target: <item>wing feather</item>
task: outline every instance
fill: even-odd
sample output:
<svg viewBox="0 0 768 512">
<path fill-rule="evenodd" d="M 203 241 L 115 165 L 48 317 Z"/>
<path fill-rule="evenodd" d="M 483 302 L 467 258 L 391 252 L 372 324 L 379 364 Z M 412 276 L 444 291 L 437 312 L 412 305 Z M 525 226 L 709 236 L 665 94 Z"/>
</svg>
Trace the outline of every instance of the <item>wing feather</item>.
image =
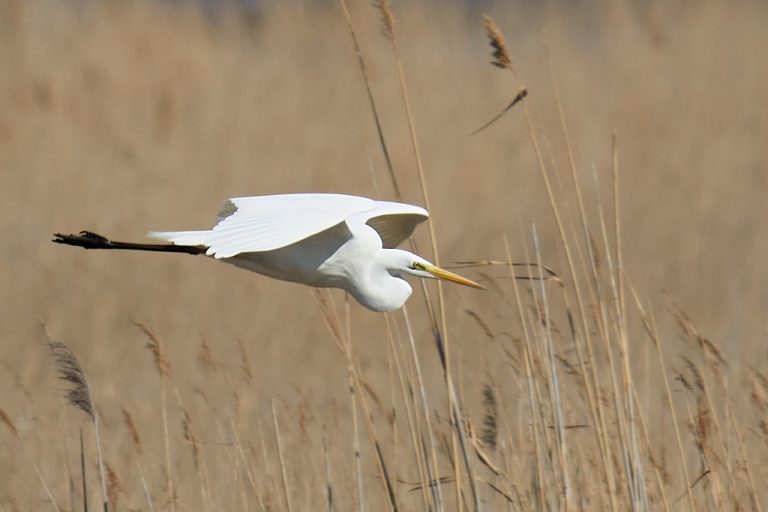
<svg viewBox="0 0 768 512">
<path fill-rule="evenodd" d="M 230 199 L 219 214 L 226 215 L 211 231 L 208 238 L 208 254 L 218 259 L 231 257 L 243 252 L 263 252 L 282 248 L 321 232 L 342 222 L 349 216 L 376 208 L 376 202 L 366 198 L 334 194 L 287 194 L 270 196 L 246 197 Z"/>
<path fill-rule="evenodd" d="M 240 253 L 272 251 L 296 243 L 337 225 L 354 216 L 378 232 L 384 248 L 394 248 L 408 238 L 418 224 L 428 217 L 427 211 L 420 207 L 399 203 L 376 201 L 367 198 L 335 194 L 285 194 L 281 195 L 234 198 L 226 201 L 219 213 L 219 222 L 209 231 L 153 232 L 149 236 L 169 241 L 178 245 L 208 246 L 207 255 L 220 259 L 232 257 Z"/>
<path fill-rule="evenodd" d="M 394 248 L 398 246 L 412 234 L 416 226 L 428 218 L 427 210 L 417 206 L 400 203 L 377 201 L 377 206 L 365 222 L 377 232 L 382 240 L 382 247 L 387 248 Z"/>
</svg>

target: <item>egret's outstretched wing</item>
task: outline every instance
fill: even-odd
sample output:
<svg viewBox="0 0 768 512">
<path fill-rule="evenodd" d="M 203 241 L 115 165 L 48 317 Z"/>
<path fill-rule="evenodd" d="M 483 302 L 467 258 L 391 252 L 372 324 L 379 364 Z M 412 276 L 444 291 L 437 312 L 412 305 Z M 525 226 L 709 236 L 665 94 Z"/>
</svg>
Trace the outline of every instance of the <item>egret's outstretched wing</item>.
<svg viewBox="0 0 768 512">
<path fill-rule="evenodd" d="M 285 194 L 279 195 L 234 198 L 227 201 L 219 213 L 220 222 L 209 231 L 153 232 L 149 236 L 181 245 L 208 246 L 206 254 L 218 259 L 232 257 L 240 253 L 272 251 L 288 246 L 324 231 L 356 215 L 379 233 L 384 248 L 393 248 L 409 237 L 416 225 L 427 218 L 427 212 L 422 208 L 400 203 L 381 202 L 361 197 L 333 194 Z"/>
<path fill-rule="evenodd" d="M 206 254 L 218 259 L 231 257 L 241 253 L 270 251 L 290 245 L 339 224 L 352 215 L 376 209 L 376 202 L 366 198 L 333 194 L 286 194 L 282 195 L 247 197 L 229 199 L 219 213 L 220 222 L 212 230 L 189 232 L 152 232 L 149 236 L 169 241 L 178 245 L 200 245 L 209 247 Z"/>
<path fill-rule="evenodd" d="M 338 224 L 352 215 L 374 209 L 376 205 L 374 201 L 366 198 L 332 194 L 288 194 L 281 195 L 235 198 L 228 201 L 221 213 L 233 212 L 221 220 L 211 231 L 208 238 L 208 254 L 218 259 L 231 257 L 244 252 L 263 252 L 282 248 L 321 232 Z"/>
<path fill-rule="evenodd" d="M 411 235 L 417 225 L 428 218 L 428 212 L 421 207 L 400 203 L 376 201 L 376 209 L 372 211 L 366 223 L 377 231 L 382 240 L 383 248 L 395 248 Z"/>
</svg>

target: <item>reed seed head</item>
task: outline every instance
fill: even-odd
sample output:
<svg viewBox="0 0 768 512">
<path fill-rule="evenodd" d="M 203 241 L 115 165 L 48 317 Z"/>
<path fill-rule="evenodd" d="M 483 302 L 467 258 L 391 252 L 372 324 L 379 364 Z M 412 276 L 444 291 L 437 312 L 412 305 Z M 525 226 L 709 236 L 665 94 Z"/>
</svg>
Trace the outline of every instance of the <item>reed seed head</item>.
<svg viewBox="0 0 768 512">
<path fill-rule="evenodd" d="M 65 392 L 65 398 L 69 404 L 89 415 L 91 419 L 95 419 L 95 410 L 92 399 L 90 386 L 85 373 L 80 363 L 70 348 L 65 344 L 61 342 L 49 341 L 48 346 L 53 357 L 54 365 L 58 371 L 60 379 L 71 385 Z"/>
<path fill-rule="evenodd" d="M 483 15 L 484 26 L 485 26 L 490 43 L 493 49 L 492 55 L 494 59 L 491 64 L 501 69 L 508 69 L 512 71 L 512 63 L 510 55 L 506 45 L 504 37 L 501 31 L 492 19 L 487 15 Z"/>
<path fill-rule="evenodd" d="M 217 366 L 211 349 L 205 337 L 203 337 L 198 354 L 198 360 L 201 365 L 207 368 L 215 371 Z"/>
<path fill-rule="evenodd" d="M 143 452 L 141 441 L 138 430 L 132 417 L 130 413 L 124 408 L 122 408 L 122 412 L 125 423 L 131 435 L 131 437 L 135 450 L 138 455 L 141 455 Z"/>
<path fill-rule="evenodd" d="M 384 33 L 390 41 L 394 41 L 395 33 L 395 18 L 390 5 L 389 0 L 373 0 L 373 6 L 379 10 L 381 14 L 381 18 L 384 25 Z"/>
<path fill-rule="evenodd" d="M 481 439 L 484 445 L 495 451 L 497 445 L 498 429 L 498 409 L 497 402 L 493 388 L 490 384 L 485 384 L 482 389 L 483 398 L 482 402 L 485 412 L 483 419 L 483 426 L 481 434 Z"/>
<path fill-rule="evenodd" d="M 760 410 L 764 411 L 768 411 L 768 398 L 762 388 L 758 384 L 757 380 L 753 377 L 751 380 L 751 384 L 750 395 L 752 401 Z"/>
<path fill-rule="evenodd" d="M 107 481 L 107 501 L 109 505 L 109 510 L 117 510 L 117 506 L 119 495 L 123 490 L 122 483 L 117 473 L 106 461 L 104 465 L 105 466 Z"/>
<path fill-rule="evenodd" d="M 240 359 L 240 367 L 243 378 L 245 382 L 249 384 L 253 382 L 253 373 L 252 368 L 246 347 L 244 343 L 241 339 L 238 339 L 238 344 Z"/>
<path fill-rule="evenodd" d="M 487 323 L 484 321 L 482 317 L 474 311 L 469 309 L 465 309 L 465 311 L 469 316 L 473 318 L 478 325 L 484 332 L 486 336 L 492 340 L 496 339 Z"/>
<path fill-rule="evenodd" d="M 2 409 L 0 409 L 0 422 L 6 425 L 6 426 L 17 439 L 19 438 L 18 431 L 15 425 L 7 413 Z"/>
<path fill-rule="evenodd" d="M 199 467 L 200 462 L 199 451 L 199 442 L 192 429 L 192 421 L 190 416 L 186 409 L 181 408 L 182 416 L 182 430 L 184 439 L 191 445 L 195 467 Z"/>
<path fill-rule="evenodd" d="M 163 345 L 159 339 L 149 328 L 142 324 L 134 321 L 135 325 L 140 328 L 150 341 L 145 346 L 152 354 L 156 368 L 161 377 L 171 377 L 172 374 L 170 361 L 167 359 Z"/>
</svg>

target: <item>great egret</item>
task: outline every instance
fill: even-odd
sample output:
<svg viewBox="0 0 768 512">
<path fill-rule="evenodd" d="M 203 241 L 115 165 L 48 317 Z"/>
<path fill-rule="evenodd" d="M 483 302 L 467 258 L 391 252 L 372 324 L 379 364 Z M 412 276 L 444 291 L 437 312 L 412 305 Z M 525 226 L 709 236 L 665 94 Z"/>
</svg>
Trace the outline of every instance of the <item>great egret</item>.
<svg viewBox="0 0 768 512">
<path fill-rule="evenodd" d="M 287 194 L 228 199 L 219 215 L 219 221 L 211 230 L 166 232 L 149 232 L 150 237 L 166 241 L 171 244 L 147 244 L 116 242 L 84 230 L 78 235 L 54 234 L 54 242 L 94 249 L 121 249 L 202 254 L 273 278 L 319 287 L 331 287 L 345 289 L 360 303 L 371 310 L 383 312 L 400 308 L 413 292 L 403 276 L 408 275 L 424 278 L 440 278 L 476 288 L 484 288 L 475 282 L 443 269 L 416 255 L 394 248 L 411 235 L 416 226 L 428 217 L 427 211 L 420 207 L 406 204 L 371 200 L 363 197 L 334 194 Z"/>
</svg>

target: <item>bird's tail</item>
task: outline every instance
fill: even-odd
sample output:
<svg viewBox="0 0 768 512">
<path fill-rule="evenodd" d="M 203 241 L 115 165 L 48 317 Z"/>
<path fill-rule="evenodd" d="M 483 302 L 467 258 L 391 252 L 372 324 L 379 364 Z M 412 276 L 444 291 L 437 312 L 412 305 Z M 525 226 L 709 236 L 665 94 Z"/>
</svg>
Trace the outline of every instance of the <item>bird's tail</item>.
<svg viewBox="0 0 768 512">
<path fill-rule="evenodd" d="M 76 235 L 71 234 L 67 235 L 56 233 L 52 241 L 58 243 L 81 247 L 87 249 L 106 249 L 129 250 L 182 253 L 191 254 L 204 254 L 207 249 L 204 245 L 193 244 L 185 245 L 163 244 L 156 244 L 134 243 L 113 241 L 94 233 L 86 231 L 82 231 Z M 164 235 L 164 233 L 158 233 L 158 235 Z"/>
<path fill-rule="evenodd" d="M 161 232 L 151 231 L 146 235 L 150 238 L 166 241 L 179 246 L 208 246 L 208 239 L 210 231 L 204 230 L 202 231 L 187 231 Z"/>
</svg>

